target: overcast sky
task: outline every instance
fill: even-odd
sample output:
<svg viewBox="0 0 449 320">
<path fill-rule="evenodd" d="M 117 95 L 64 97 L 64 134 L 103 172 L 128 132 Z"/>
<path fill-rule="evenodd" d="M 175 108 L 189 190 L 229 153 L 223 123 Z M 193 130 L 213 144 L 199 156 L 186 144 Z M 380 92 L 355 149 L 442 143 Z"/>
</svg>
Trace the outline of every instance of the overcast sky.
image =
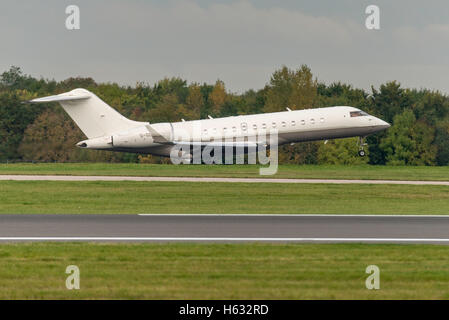
<svg viewBox="0 0 449 320">
<path fill-rule="evenodd" d="M 115 82 L 133 85 L 140 80 L 151 84 L 165 77 L 178 76 L 190 81 L 214 83 L 218 78 L 224 81 L 228 89 L 234 92 L 261 88 L 268 82 L 273 71 L 283 65 L 294 68 L 306 63 L 318 79 L 327 83 L 341 81 L 365 89 L 395 79 L 408 87 L 438 89 L 449 94 L 449 2 L 441 0 L 398 0 L 394 1 L 334 0 L 255 0 L 251 1 L 197 0 L 154 1 L 136 0 L 119 1 L 115 0 L 0 0 L 0 73 L 13 65 L 20 66 L 24 72 L 33 76 L 60 80 L 73 76 L 89 76 L 100 82 Z M 65 27 L 65 8 L 72 4 L 78 5 L 81 12 L 81 29 L 69 31 Z M 365 9 L 370 3 L 380 7 L 380 30 L 366 30 L 365 25 Z"/>
</svg>

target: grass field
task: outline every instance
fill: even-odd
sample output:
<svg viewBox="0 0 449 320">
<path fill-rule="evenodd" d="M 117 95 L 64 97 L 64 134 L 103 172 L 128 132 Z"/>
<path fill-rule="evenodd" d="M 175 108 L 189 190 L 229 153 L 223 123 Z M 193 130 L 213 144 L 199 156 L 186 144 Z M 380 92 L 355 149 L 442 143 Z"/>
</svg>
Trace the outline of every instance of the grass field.
<svg viewBox="0 0 449 320">
<path fill-rule="evenodd" d="M 110 175 L 133 176 L 162 176 L 207 177 L 259 177 L 259 165 L 180 165 L 142 164 L 109 164 L 105 163 L 63 164 L 46 164 L 0 164 L 0 174 L 13 174 L 74 175 Z M 276 175 L 262 177 L 267 178 L 296 178 L 339 179 L 376 179 L 399 180 L 449 180 L 449 167 L 419 167 L 405 166 L 401 167 L 389 166 L 376 166 L 362 165 L 358 166 L 306 165 L 281 165 Z"/>
<path fill-rule="evenodd" d="M 449 186 L 392 185 L 380 185 L 296 184 L 201 183 L 195 182 L 75 182 L 23 181 L 2 181 L 0 185 L 0 213 L 123 213 L 127 214 L 146 213 L 275 213 L 292 214 L 296 213 L 377 214 L 449 214 Z"/>
<path fill-rule="evenodd" d="M 0 299 L 294 299 L 449 299 L 449 246 L 428 245 L 326 244 L 213 244 L 173 243 L 157 244 L 41 243 L 0 244 Z M 159 182 L 66 182 L 40 181 L 1 181 L 0 186 L 0 213 L 122 213 L 126 214 L 147 213 L 285 213 L 404 214 L 449 214 L 449 186 L 398 185 L 280 184 Z M 0 166 L 0 174 L 136 175 L 147 176 L 258 177 L 258 166 L 192 166 L 113 164 L 9 164 Z M 412 180 L 449 180 L 448 168 L 424 167 L 317 166 L 281 166 L 276 177 L 281 178 L 391 179 Z M 372 264 L 379 266 L 381 271 L 381 290 L 369 290 L 365 289 L 366 267 Z M 73 264 L 79 266 L 81 273 L 81 290 L 69 290 L 65 289 L 66 267 Z"/>
<path fill-rule="evenodd" d="M 0 245 L 0 278 L 1 282 L 0 299 L 156 299 L 449 299 L 449 247 L 433 245 L 372 245 L 350 244 L 321 245 L 253 244 L 99 244 L 77 243 L 36 243 L 32 244 Z M 65 270 L 68 265 L 77 265 L 80 269 L 80 290 L 67 290 L 65 286 Z M 369 290 L 365 289 L 366 266 L 376 264 L 380 269 L 380 290 Z"/>
</svg>

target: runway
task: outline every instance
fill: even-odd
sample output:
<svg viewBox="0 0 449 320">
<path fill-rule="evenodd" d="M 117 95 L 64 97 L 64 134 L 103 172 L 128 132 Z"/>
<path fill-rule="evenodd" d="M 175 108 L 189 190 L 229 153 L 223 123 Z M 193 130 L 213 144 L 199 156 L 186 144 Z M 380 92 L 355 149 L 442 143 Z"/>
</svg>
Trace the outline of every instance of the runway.
<svg viewBox="0 0 449 320">
<path fill-rule="evenodd" d="M 164 182 L 217 182 L 240 183 L 291 183 L 314 184 L 320 183 L 333 184 L 386 184 L 409 185 L 436 185 L 449 186 L 449 181 L 414 181 L 392 180 L 355 180 L 333 179 L 289 179 L 267 178 L 218 178 L 210 177 L 206 178 L 192 177 L 149 177 L 127 176 L 75 176 L 53 175 L 0 175 L 0 181 L 143 181 L 149 182 L 153 181 Z"/>
<path fill-rule="evenodd" d="M 392 216 L 308 215 L 169 215 L 165 214 L 155 215 L 88 215 L 39 215 L 0 215 L 0 241 L 5 242 L 32 241 L 84 241 L 119 242 L 124 241 L 141 242 L 282 242 L 341 243 L 353 242 L 358 243 L 428 243 L 449 244 L 449 216 Z"/>
</svg>

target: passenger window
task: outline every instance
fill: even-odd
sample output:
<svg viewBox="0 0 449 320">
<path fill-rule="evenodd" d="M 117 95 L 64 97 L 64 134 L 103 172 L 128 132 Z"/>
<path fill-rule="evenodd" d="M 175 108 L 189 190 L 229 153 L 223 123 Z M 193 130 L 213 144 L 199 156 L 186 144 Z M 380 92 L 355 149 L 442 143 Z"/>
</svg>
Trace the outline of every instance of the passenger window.
<svg viewBox="0 0 449 320">
<path fill-rule="evenodd" d="M 208 130 L 206 129 L 203 130 L 204 135 L 207 135 L 208 134 Z"/>
<path fill-rule="evenodd" d="M 282 123 L 282 127 L 286 127 L 286 122 L 284 121 L 282 121 L 281 125 Z"/>
<path fill-rule="evenodd" d="M 323 123 L 324 123 L 324 118 L 320 118 L 320 122 Z"/>
<path fill-rule="evenodd" d="M 266 129 L 267 127 L 265 123 L 262 124 L 262 129 Z"/>
<path fill-rule="evenodd" d="M 233 127 L 232 128 L 233 132 L 235 133 L 237 130 L 235 126 Z"/>
<path fill-rule="evenodd" d="M 292 126 L 295 126 L 296 124 L 295 120 L 292 120 L 291 123 Z"/>
<path fill-rule="evenodd" d="M 315 124 L 315 120 L 313 118 L 311 119 L 310 120 L 311 124 Z"/>
<path fill-rule="evenodd" d="M 241 127 L 242 131 L 246 131 L 247 129 L 247 124 L 245 123 L 241 123 Z"/>
<path fill-rule="evenodd" d="M 276 128 L 276 122 L 272 122 L 272 128 Z"/>
<path fill-rule="evenodd" d="M 305 125 L 305 120 L 301 120 L 301 125 Z"/>
<path fill-rule="evenodd" d="M 253 129 L 256 130 L 257 130 L 257 125 L 255 124 L 253 124 Z"/>
<path fill-rule="evenodd" d="M 223 129 L 223 130 L 224 135 L 227 131 L 227 128 L 225 126 Z"/>
</svg>

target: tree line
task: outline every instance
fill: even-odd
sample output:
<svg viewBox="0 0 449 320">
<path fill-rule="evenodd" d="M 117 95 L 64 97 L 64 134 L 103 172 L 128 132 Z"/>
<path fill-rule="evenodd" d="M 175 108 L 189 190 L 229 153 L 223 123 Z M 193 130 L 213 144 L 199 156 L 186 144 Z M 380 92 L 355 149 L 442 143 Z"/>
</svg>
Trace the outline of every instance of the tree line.
<svg viewBox="0 0 449 320">
<path fill-rule="evenodd" d="M 304 164 L 357 164 L 366 163 L 378 165 L 449 165 L 449 97 L 439 91 L 403 88 L 397 81 L 388 82 L 368 92 L 339 82 L 327 85 L 314 77 L 309 67 L 303 65 L 293 70 L 284 66 L 274 72 L 265 87 L 259 90 L 249 90 L 240 94 L 229 92 L 223 81 L 217 80 L 215 84 L 188 83 L 180 78 L 165 78 L 154 84 L 138 83 L 134 86 L 122 86 L 115 83 L 97 83 L 91 78 L 71 78 L 61 81 L 34 78 L 23 73 L 19 67 L 12 67 L 0 75 L 0 161 L 17 160 L 30 161 L 85 162 L 165 162 L 168 160 L 153 156 L 85 150 L 74 147 L 76 143 L 85 139 L 84 135 L 59 106 L 54 103 L 42 105 L 22 104 L 25 100 L 69 91 L 76 88 L 84 88 L 93 92 L 128 118 L 139 121 L 158 122 L 203 119 L 209 115 L 219 117 L 267 112 L 284 111 L 287 107 L 292 110 L 343 105 L 357 107 L 392 124 L 388 131 L 366 138 L 369 145 L 367 157 L 361 158 L 357 156 L 356 138 L 330 140 L 326 145 L 322 142 L 309 142 L 282 146 L 279 155 L 279 163 Z"/>
</svg>

